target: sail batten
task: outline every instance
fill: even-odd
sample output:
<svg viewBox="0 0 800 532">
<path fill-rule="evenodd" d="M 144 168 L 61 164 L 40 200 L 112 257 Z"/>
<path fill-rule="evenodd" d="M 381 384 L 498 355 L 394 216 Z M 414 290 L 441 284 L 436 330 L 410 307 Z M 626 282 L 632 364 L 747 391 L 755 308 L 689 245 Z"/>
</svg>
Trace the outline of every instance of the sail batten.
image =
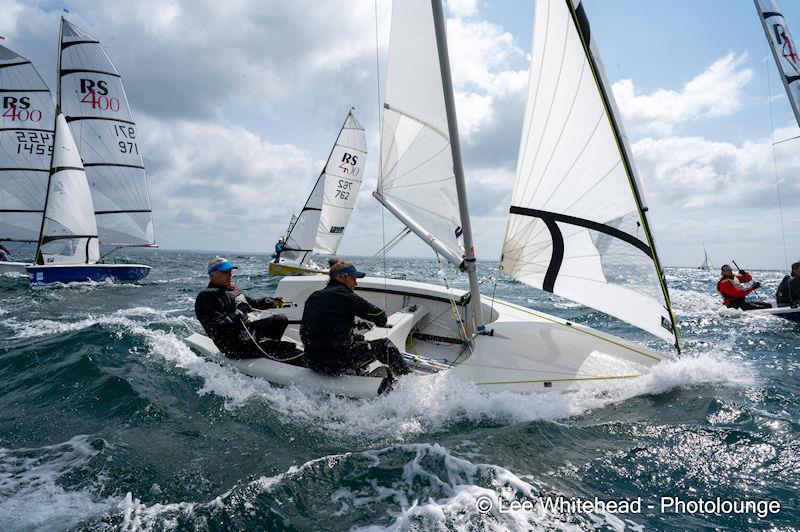
<svg viewBox="0 0 800 532">
<path fill-rule="evenodd" d="M 616 118 L 618 112 L 581 3 L 568 0 L 537 0 L 528 100 L 501 264 L 506 273 L 525 283 L 581 303 L 615 316 L 678 346 L 674 317 L 645 212 L 647 211 L 624 131 Z"/>
<path fill-rule="evenodd" d="M 100 242 L 108 245 L 130 247 L 155 245 L 155 237 L 146 175 L 137 132 L 120 75 L 99 41 L 90 36 L 63 18 L 60 50 L 58 102 L 79 148 L 90 185 L 94 206 L 100 216 L 97 220 Z"/>
</svg>

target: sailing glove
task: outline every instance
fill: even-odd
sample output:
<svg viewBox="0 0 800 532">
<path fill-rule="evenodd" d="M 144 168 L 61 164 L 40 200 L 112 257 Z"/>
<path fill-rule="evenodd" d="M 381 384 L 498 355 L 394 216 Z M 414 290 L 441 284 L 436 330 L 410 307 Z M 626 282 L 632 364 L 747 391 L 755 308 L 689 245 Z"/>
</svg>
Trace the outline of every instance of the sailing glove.
<svg viewBox="0 0 800 532">
<path fill-rule="evenodd" d="M 761 285 L 761 283 L 759 282 L 755 282 L 754 284 L 753 282 L 752 289 L 754 290 L 758 289 Z"/>
</svg>

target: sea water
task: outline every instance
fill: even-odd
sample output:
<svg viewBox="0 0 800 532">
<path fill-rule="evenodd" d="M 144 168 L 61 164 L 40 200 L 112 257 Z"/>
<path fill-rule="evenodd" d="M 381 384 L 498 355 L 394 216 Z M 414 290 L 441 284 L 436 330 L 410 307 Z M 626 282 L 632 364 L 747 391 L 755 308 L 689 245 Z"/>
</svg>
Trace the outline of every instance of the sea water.
<svg viewBox="0 0 800 532">
<path fill-rule="evenodd" d="M 391 394 L 368 400 L 353 400 L 273 385 L 203 359 L 182 341 L 201 329 L 193 314 L 194 295 L 206 285 L 205 264 L 211 253 L 160 252 L 122 256 L 154 267 L 149 277 L 137 284 L 89 283 L 31 288 L 24 280 L 0 276 L 0 530 L 173 530 L 264 529 L 449 530 L 608 529 L 791 528 L 800 523 L 797 495 L 800 482 L 800 326 L 781 319 L 723 309 L 715 292 L 717 273 L 668 267 L 667 276 L 684 346 L 684 355 L 639 379 L 572 394 L 493 393 L 440 375 L 427 379 L 405 378 Z M 602 314 L 516 283 L 489 262 L 479 264 L 482 292 L 626 337 L 658 349 L 669 349 L 662 342 Z M 466 280 L 432 259 L 391 259 L 371 266 L 370 274 L 466 287 Z M 266 274 L 266 256 L 234 255 L 236 283 L 254 297 L 273 294 L 278 281 Z M 754 272 L 767 294 L 774 291 L 782 272 Z"/>
</svg>

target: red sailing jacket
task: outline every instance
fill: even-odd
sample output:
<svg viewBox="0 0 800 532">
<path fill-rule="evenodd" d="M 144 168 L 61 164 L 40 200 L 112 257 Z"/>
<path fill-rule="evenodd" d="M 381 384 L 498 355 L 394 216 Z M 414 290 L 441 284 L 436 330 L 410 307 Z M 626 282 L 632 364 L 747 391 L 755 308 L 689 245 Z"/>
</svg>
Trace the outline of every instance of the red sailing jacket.
<svg viewBox="0 0 800 532">
<path fill-rule="evenodd" d="M 752 287 L 746 289 L 742 289 L 739 287 L 739 283 L 747 283 L 752 280 L 752 276 L 748 272 L 743 272 L 735 276 L 735 279 L 739 282 L 735 282 L 733 278 L 723 278 L 718 281 L 717 290 L 723 297 L 723 303 L 726 307 L 730 307 L 732 301 L 740 300 L 744 300 L 747 294 L 753 291 Z"/>
</svg>

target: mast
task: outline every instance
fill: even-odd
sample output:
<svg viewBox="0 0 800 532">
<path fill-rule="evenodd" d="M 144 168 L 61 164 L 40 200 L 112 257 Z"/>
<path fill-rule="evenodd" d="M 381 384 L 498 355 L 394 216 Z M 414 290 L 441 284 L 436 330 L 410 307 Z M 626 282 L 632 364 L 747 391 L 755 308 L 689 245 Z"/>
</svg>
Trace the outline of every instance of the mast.
<svg viewBox="0 0 800 532">
<path fill-rule="evenodd" d="M 484 329 L 484 325 L 479 288 L 476 271 L 476 261 L 468 205 L 461 153 L 460 144 L 450 68 L 445 25 L 441 0 L 431 0 L 438 53 L 441 73 L 451 149 L 459 209 L 465 252 L 464 263 L 466 271 L 469 277 L 470 293 L 470 304 L 471 320 L 467 320 L 467 330 L 471 333 L 480 332 Z"/>
<path fill-rule="evenodd" d="M 52 165 L 55 154 L 56 146 L 56 124 L 57 118 L 60 112 L 61 70 L 61 60 L 64 18 L 62 15 L 58 40 L 56 97 L 53 128 L 53 147 L 51 155 L 51 162 L 48 174 L 48 181 L 46 191 L 38 242 L 34 258 L 34 264 L 44 264 L 43 255 L 41 249 L 44 244 L 44 230 L 48 207 L 53 171 Z"/>
<path fill-rule="evenodd" d="M 794 93 L 790 84 L 800 80 L 800 73 L 798 69 L 798 63 L 800 59 L 797 54 L 797 50 L 791 37 L 782 15 L 774 2 L 769 2 L 767 6 L 774 10 L 766 11 L 762 8 L 761 0 L 754 0 L 755 5 L 770 48 L 798 125 L 800 125 L 800 108 L 797 100 L 798 96 L 796 85 Z M 782 61 L 777 49 L 779 45 L 787 47 L 791 55 Z M 794 76 L 787 73 L 785 63 L 789 63 L 795 70 Z M 772 23 L 772 34 L 766 20 L 774 17 L 778 19 Z"/>
</svg>

